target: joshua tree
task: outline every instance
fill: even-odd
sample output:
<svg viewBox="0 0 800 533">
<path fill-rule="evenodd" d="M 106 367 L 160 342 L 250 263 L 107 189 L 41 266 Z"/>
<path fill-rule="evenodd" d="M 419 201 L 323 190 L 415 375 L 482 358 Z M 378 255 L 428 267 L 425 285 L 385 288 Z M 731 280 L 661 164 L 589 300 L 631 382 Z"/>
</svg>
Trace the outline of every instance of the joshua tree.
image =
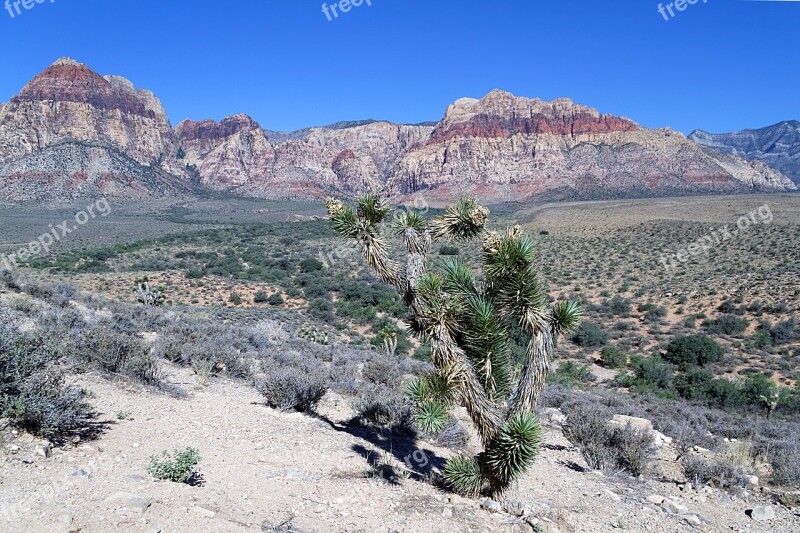
<svg viewBox="0 0 800 533">
<path fill-rule="evenodd" d="M 144 277 L 135 280 L 135 286 L 133 291 L 136 295 L 138 302 L 146 306 L 162 306 L 166 298 L 163 287 L 151 287 L 148 277 Z"/>
<path fill-rule="evenodd" d="M 365 261 L 387 283 L 400 291 L 409 310 L 409 322 L 413 333 L 431 345 L 435 372 L 409 384 L 409 393 L 417 403 L 417 423 L 423 429 L 437 429 L 445 424 L 448 409 L 457 399 L 466 408 L 482 440 L 485 450 L 474 458 L 458 457 L 448 461 L 444 474 L 452 489 L 465 494 L 477 494 L 487 487 L 492 494 L 500 494 L 527 470 L 538 452 L 541 439 L 539 422 L 533 411 L 544 388 L 555 340 L 562 333 L 573 330 L 580 321 L 582 311 L 575 302 L 559 301 L 551 309 L 534 263 L 535 245 L 517 226 L 500 233 L 485 230 L 489 212 L 474 199 L 463 199 L 430 222 L 415 211 L 403 211 L 395 215 L 389 227 L 404 240 L 403 261 L 391 259 L 386 240 L 380 230 L 392 210 L 379 195 L 370 194 L 358 199 L 356 209 L 329 198 L 327 205 L 332 227 L 341 236 L 354 239 L 359 243 Z M 464 241 L 479 237 L 483 240 L 483 272 L 479 275 L 458 258 L 444 259 L 438 272 L 428 271 L 427 259 L 435 240 Z M 517 373 L 511 361 L 509 329 L 515 323 L 530 336 L 525 363 Z"/>
</svg>

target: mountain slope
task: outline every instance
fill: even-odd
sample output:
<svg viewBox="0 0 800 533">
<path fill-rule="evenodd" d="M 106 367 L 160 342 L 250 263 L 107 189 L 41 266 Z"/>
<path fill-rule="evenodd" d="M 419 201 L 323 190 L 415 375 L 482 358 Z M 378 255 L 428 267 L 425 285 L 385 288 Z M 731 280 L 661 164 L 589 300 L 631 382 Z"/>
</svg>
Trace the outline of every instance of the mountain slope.
<svg viewBox="0 0 800 533">
<path fill-rule="evenodd" d="M 123 77 L 98 75 L 84 64 L 61 58 L 30 81 L 9 103 L 0 105 L 0 200 L 53 199 L 105 195 L 127 198 L 157 197 L 206 190 L 267 199 L 320 199 L 329 195 L 352 196 L 379 189 L 397 198 L 423 193 L 438 201 L 449 201 L 468 193 L 480 195 L 485 201 L 517 201 L 535 197 L 584 198 L 785 190 L 796 188 L 789 179 L 764 164 L 701 146 L 669 129 L 649 130 L 626 118 L 603 114 L 565 98 L 549 102 L 515 96 L 496 89 L 481 99 L 462 98 L 449 107 L 440 122 L 410 125 L 371 120 L 349 121 L 291 132 L 270 132 L 244 113 L 218 121 L 183 121 L 174 130 L 161 103 L 153 93 L 139 89 Z"/>
<path fill-rule="evenodd" d="M 462 99 L 452 105 L 427 142 L 416 147 L 405 156 L 388 181 L 388 189 L 397 194 L 410 194 L 422 191 L 440 198 L 451 197 L 459 192 L 473 192 L 481 196 L 506 201 L 537 195 L 592 198 L 601 197 L 760 190 L 780 190 L 793 187 L 786 178 L 761 164 L 753 164 L 738 158 L 721 158 L 700 148 L 681 134 L 668 129 L 648 130 L 628 119 L 603 114 L 563 98 L 551 102 L 518 97 L 496 89 L 480 100 Z"/>
<path fill-rule="evenodd" d="M 701 145 L 749 159 L 758 160 L 781 172 L 792 180 L 796 184 L 800 185 L 800 121 L 784 121 L 771 126 L 758 129 L 749 129 L 736 132 L 717 134 L 708 133 L 702 130 L 695 130 L 688 138 Z"/>
<path fill-rule="evenodd" d="M 29 82 L 11 101 L 0 108 L 0 198 L 15 200 L 69 197 L 102 194 L 126 197 L 158 196 L 190 188 L 171 176 L 183 176 L 185 171 L 177 159 L 179 147 L 175 133 L 160 102 L 151 92 L 137 89 L 126 79 L 114 76 L 102 77 L 86 66 L 65 58 L 57 61 Z M 89 186 L 82 186 L 93 172 L 103 177 Z"/>
</svg>

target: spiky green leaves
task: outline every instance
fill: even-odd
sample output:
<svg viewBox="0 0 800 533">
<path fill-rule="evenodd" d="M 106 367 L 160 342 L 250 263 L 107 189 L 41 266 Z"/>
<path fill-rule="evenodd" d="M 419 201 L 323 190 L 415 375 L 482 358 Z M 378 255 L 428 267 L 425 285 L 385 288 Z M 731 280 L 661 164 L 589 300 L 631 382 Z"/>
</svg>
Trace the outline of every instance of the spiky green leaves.
<svg viewBox="0 0 800 533">
<path fill-rule="evenodd" d="M 475 274 L 461 259 L 455 258 L 448 258 L 441 262 L 443 273 L 444 289 L 450 293 L 459 294 L 464 296 L 471 295 L 476 293 L 476 283 Z"/>
<path fill-rule="evenodd" d="M 417 405 L 415 415 L 415 423 L 418 429 L 427 434 L 435 434 L 441 432 L 447 423 L 448 417 L 447 409 L 439 402 L 433 399 L 429 399 L 423 401 Z"/>
<path fill-rule="evenodd" d="M 357 201 L 358 212 L 357 213 L 358 217 L 371 224 L 376 225 L 381 223 L 391 211 L 391 208 L 385 200 L 378 195 L 370 193 L 360 197 Z"/>
<path fill-rule="evenodd" d="M 551 328 L 554 336 L 556 336 L 573 331 L 577 328 L 581 321 L 583 314 L 583 310 L 577 302 L 571 301 L 559 301 L 553 306 L 551 324 Z"/>
<path fill-rule="evenodd" d="M 493 481 L 503 487 L 507 486 L 510 482 L 520 477 L 529 467 L 537 455 L 541 445 L 541 426 L 536 416 L 529 412 L 520 412 L 513 415 L 506 422 L 499 433 L 487 448 L 485 456 L 485 464 Z"/>
<path fill-rule="evenodd" d="M 511 376 L 513 371 L 510 360 L 510 349 L 508 328 L 489 299 L 482 295 L 472 294 L 465 299 L 464 327 L 462 336 L 464 347 L 487 394 L 492 401 L 502 401 L 511 389 Z"/>
<path fill-rule="evenodd" d="M 431 232 L 434 239 L 443 238 L 455 240 L 467 240 L 478 236 L 483 230 L 488 220 L 489 210 L 478 203 L 477 198 L 462 198 L 456 205 L 446 207 L 444 215 L 434 219 L 431 225 Z"/>
<path fill-rule="evenodd" d="M 544 309 L 546 303 L 545 292 L 534 264 L 535 254 L 535 243 L 528 237 L 521 234 L 518 226 L 508 230 L 505 236 L 501 237 L 496 235 L 484 241 L 485 270 L 490 289 L 493 293 L 498 307 L 507 314 L 520 317 L 531 309 Z"/>
<path fill-rule="evenodd" d="M 356 238 L 359 233 L 360 227 L 358 218 L 354 209 L 348 206 L 345 206 L 338 200 L 331 198 L 326 202 L 332 227 L 336 233 L 343 237 L 350 238 Z"/>
<path fill-rule="evenodd" d="M 426 433 L 434 434 L 443 430 L 447 422 L 449 408 L 453 406 L 455 399 L 455 392 L 445 376 L 435 371 L 425 373 L 422 377 L 411 380 L 406 387 L 406 393 L 416 403 L 415 420 L 418 429 Z"/>
<path fill-rule="evenodd" d="M 457 456 L 448 460 L 445 466 L 443 473 L 445 480 L 452 490 L 457 493 L 467 497 L 474 497 L 480 494 L 482 488 L 486 481 L 481 469 L 480 465 L 477 460 L 461 456 Z"/>
</svg>

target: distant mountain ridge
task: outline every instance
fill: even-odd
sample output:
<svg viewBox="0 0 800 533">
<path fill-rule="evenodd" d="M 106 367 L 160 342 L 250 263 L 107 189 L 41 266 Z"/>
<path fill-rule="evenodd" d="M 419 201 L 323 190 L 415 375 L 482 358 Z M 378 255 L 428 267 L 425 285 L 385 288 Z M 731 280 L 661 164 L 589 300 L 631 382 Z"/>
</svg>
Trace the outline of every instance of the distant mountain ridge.
<svg viewBox="0 0 800 533">
<path fill-rule="evenodd" d="M 700 130 L 696 130 L 689 135 L 690 139 L 699 144 L 706 146 L 742 157 L 761 161 L 792 179 L 795 184 L 800 185 L 800 121 L 794 120 L 780 122 L 771 126 L 757 129 L 748 129 L 731 133 L 713 134 Z"/>
<path fill-rule="evenodd" d="M 626 118 L 603 114 L 565 98 L 548 102 L 515 96 L 496 89 L 481 99 L 463 98 L 448 107 L 443 119 L 435 123 L 399 124 L 376 120 L 349 121 L 290 132 L 268 131 L 245 113 L 220 120 L 184 121 L 173 128 L 158 97 L 117 76 L 102 76 L 72 59 L 62 58 L 34 78 L 7 104 L 0 104 L 0 200 L 62 199 L 106 195 L 125 199 L 190 194 L 200 189 L 266 199 L 319 199 L 329 195 L 351 196 L 378 189 L 398 199 L 419 194 L 444 201 L 472 193 L 487 201 L 517 201 L 534 197 L 591 198 L 702 193 L 795 190 L 795 186 L 786 176 L 758 161 L 745 161 L 734 152 L 701 146 L 671 129 L 649 130 Z"/>
</svg>

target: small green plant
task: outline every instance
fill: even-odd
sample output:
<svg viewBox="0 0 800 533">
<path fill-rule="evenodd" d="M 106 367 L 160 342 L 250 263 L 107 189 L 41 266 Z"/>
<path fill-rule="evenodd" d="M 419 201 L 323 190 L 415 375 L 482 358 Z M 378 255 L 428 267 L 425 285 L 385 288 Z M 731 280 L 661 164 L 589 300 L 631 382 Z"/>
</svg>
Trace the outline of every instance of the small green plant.
<svg viewBox="0 0 800 533">
<path fill-rule="evenodd" d="M 117 415 L 116 416 L 117 420 L 123 421 L 132 420 L 133 416 L 131 412 L 125 411 L 120 411 L 115 414 Z"/>
<path fill-rule="evenodd" d="M 195 469 L 200 460 L 199 454 L 197 450 L 189 447 L 184 450 L 174 450 L 171 454 L 165 451 L 159 456 L 154 455 L 150 457 L 150 464 L 148 468 L 148 473 L 156 479 L 165 480 L 181 483 L 187 483 L 197 474 Z"/>
</svg>

